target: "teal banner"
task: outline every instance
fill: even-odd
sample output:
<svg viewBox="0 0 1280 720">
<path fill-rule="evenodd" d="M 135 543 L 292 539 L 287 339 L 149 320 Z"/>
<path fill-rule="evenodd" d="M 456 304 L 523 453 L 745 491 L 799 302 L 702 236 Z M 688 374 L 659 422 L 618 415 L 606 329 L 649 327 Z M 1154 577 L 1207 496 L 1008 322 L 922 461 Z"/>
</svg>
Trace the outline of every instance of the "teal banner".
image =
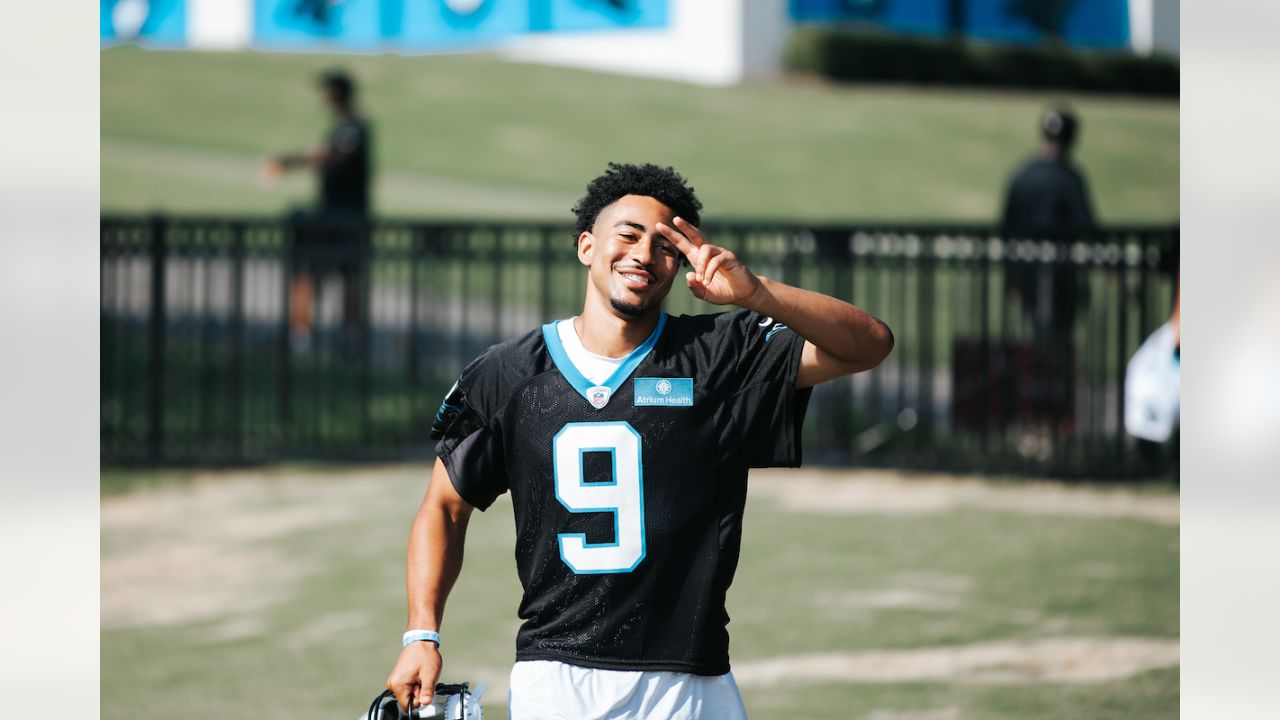
<svg viewBox="0 0 1280 720">
<path fill-rule="evenodd" d="M 506 38 L 537 32 L 550 33 L 666 27 L 669 0 L 339 0 L 256 0 L 253 37 L 254 46 L 273 49 L 332 47 L 361 50 L 437 51 L 496 45 Z"/>
<path fill-rule="evenodd" d="M 100 0 L 100 43 L 107 44 L 126 42 L 144 42 L 151 45 L 180 47 L 186 45 L 186 0 Z"/>
</svg>

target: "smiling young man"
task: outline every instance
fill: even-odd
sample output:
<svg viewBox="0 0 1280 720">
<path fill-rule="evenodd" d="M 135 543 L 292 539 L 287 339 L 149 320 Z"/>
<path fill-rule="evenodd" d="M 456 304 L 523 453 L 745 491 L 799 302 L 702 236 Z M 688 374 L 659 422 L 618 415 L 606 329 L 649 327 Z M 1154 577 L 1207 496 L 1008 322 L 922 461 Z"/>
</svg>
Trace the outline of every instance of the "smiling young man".
<svg viewBox="0 0 1280 720">
<path fill-rule="evenodd" d="M 486 509 L 501 493 L 511 491 L 517 533 L 516 566 L 524 591 L 508 709 L 513 720 L 552 718 L 744 718 L 745 710 L 729 669 L 726 597 L 738 561 L 748 468 L 800 465 L 800 429 L 812 385 L 877 366 L 893 348 L 893 337 L 885 324 L 849 303 L 755 275 L 729 251 L 708 243 L 697 227 L 701 203 L 672 168 L 611 164 L 577 205 L 577 253 L 589 276 L 582 313 L 491 348 L 469 365 L 448 395 L 432 427 L 438 459 L 410 535 L 408 554 L 409 617 L 404 649 L 386 684 L 403 706 L 429 701 L 442 665 L 439 632 L 448 593 L 460 572 L 467 521 L 474 508 Z M 670 317 L 660 305 L 678 279 L 698 298 L 740 309 L 713 315 Z"/>
</svg>

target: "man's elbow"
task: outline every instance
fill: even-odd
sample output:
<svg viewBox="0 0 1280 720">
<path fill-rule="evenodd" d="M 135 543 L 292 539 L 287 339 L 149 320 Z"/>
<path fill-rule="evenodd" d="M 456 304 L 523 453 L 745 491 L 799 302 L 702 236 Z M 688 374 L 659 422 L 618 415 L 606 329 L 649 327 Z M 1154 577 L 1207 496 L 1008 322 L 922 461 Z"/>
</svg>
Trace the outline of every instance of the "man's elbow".
<svg viewBox="0 0 1280 720">
<path fill-rule="evenodd" d="M 866 353 L 865 366 L 862 370 L 868 370 L 878 366 L 887 358 L 894 348 L 895 340 L 893 333 L 887 324 L 877 319 L 873 324 L 869 332 L 864 346 Z"/>
</svg>

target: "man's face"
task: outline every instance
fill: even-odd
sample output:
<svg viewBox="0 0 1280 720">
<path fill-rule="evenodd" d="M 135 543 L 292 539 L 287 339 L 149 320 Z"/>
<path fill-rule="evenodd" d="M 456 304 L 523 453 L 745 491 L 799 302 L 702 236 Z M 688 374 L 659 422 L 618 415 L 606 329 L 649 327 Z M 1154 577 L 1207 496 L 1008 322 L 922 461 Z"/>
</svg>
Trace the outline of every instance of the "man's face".
<svg viewBox="0 0 1280 720">
<path fill-rule="evenodd" d="M 598 215 L 591 231 L 582 233 L 578 242 L 578 255 L 581 262 L 589 268 L 589 292 L 598 294 L 618 314 L 629 317 L 642 316 L 659 307 L 669 291 L 678 269 L 680 251 L 655 228 L 658 222 L 671 226 L 675 215 L 666 205 L 649 196 L 626 195 L 605 208 Z"/>
<path fill-rule="evenodd" d="M 321 90 L 324 103 L 333 113 L 340 113 L 345 103 L 340 91 L 330 85 L 324 85 Z"/>
</svg>

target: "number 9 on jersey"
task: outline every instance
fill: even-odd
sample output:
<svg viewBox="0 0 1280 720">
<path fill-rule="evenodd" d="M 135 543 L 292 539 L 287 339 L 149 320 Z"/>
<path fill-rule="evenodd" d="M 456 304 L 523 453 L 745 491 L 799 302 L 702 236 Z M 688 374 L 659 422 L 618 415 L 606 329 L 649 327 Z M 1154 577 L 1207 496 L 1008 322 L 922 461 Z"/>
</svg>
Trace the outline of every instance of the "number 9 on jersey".
<svg viewBox="0 0 1280 720">
<path fill-rule="evenodd" d="M 631 572 L 645 557 L 645 534 L 640 435 L 627 422 L 585 422 L 566 424 L 553 440 L 553 464 L 556 498 L 571 513 L 612 513 L 614 518 L 613 542 L 588 543 L 585 533 L 560 533 L 558 538 L 561 557 L 570 569 L 579 574 Z M 584 476 L 584 455 L 590 452 L 609 453 L 612 460 L 611 481 L 587 483 Z"/>
</svg>

